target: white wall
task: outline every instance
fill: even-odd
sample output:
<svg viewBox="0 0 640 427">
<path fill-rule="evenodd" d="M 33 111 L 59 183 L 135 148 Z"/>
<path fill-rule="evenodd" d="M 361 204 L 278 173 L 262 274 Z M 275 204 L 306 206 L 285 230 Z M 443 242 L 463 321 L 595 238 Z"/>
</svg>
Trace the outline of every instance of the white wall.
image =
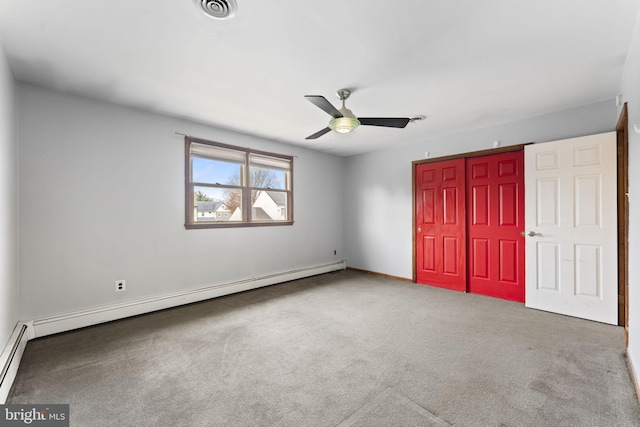
<svg viewBox="0 0 640 427">
<path fill-rule="evenodd" d="M 17 243 L 17 148 L 16 131 L 16 86 L 13 74 L 5 57 L 4 50 L 0 44 L 0 352 L 5 345 L 19 318 L 18 308 Z"/>
<path fill-rule="evenodd" d="M 640 135 L 634 131 L 634 125 L 640 126 L 640 16 L 639 16 L 629 55 L 626 62 L 624 75 L 621 85 L 620 92 L 623 96 L 623 101 L 627 102 L 630 129 L 629 136 L 629 251 L 629 340 L 628 354 L 636 371 L 636 376 L 640 381 L 640 266 L 638 262 L 640 258 L 640 141 Z"/>
<path fill-rule="evenodd" d="M 20 193 L 20 282 L 21 316 L 25 319 L 34 319 L 218 284 L 286 270 L 323 264 L 344 259 L 343 212 L 336 208 L 343 201 L 344 159 L 183 120 L 99 102 L 23 84 L 18 87 L 18 136 Z M 297 156 L 294 160 L 294 226 L 193 230 L 184 229 L 184 141 L 175 131 L 230 144 Z M 114 280 L 127 279 L 127 292 L 114 293 Z"/>
<path fill-rule="evenodd" d="M 412 161 L 423 159 L 426 151 L 430 152 L 430 158 L 493 148 L 493 141 L 499 140 L 503 146 L 531 142 L 541 142 L 598 133 L 614 130 L 617 120 L 615 102 L 610 100 L 578 108 L 453 135 L 445 136 L 386 150 L 351 157 L 346 160 L 346 223 L 347 261 L 349 266 L 405 278 L 412 278 Z M 428 126 L 428 120 L 416 126 Z"/>
</svg>

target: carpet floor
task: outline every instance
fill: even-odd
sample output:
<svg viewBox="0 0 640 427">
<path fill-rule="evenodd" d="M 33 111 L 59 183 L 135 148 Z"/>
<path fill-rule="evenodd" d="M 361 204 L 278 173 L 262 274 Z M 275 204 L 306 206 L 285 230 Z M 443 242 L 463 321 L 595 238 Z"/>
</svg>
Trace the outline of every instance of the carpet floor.
<svg viewBox="0 0 640 427">
<path fill-rule="evenodd" d="M 640 410 L 626 365 L 623 328 L 525 308 L 522 304 L 408 283 L 351 271 L 344 270 L 29 341 L 7 403 L 70 403 L 71 426 L 350 426 L 595 426 L 640 426 Z"/>
</svg>

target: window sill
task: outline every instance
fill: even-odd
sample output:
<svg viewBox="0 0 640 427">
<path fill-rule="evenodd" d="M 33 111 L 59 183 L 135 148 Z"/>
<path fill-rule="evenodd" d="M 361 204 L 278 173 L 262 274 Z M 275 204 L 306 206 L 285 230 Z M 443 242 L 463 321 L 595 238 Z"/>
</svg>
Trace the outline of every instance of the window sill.
<svg viewBox="0 0 640 427">
<path fill-rule="evenodd" d="M 187 230 L 199 229 L 216 228 L 228 228 L 251 227 L 289 226 L 294 224 L 294 221 L 278 221 L 276 222 L 257 222 L 245 223 L 241 222 L 235 223 L 231 223 L 227 222 L 223 223 L 208 223 L 186 224 L 184 225 Z"/>
</svg>

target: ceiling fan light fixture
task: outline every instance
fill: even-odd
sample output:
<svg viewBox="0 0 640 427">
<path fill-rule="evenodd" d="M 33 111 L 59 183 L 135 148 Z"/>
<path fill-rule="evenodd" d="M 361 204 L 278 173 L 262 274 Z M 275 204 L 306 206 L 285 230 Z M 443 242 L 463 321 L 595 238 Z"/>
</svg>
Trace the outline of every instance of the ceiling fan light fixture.
<svg viewBox="0 0 640 427">
<path fill-rule="evenodd" d="M 357 118 L 353 117 L 348 117 L 344 116 L 346 117 L 335 118 L 330 121 L 329 126 L 330 129 L 338 133 L 349 133 L 356 129 L 360 124 Z"/>
<path fill-rule="evenodd" d="M 360 122 L 353 113 L 352 111 L 344 106 L 344 100 L 348 95 L 344 98 L 342 98 L 343 102 L 343 107 L 339 111 L 342 115 L 342 117 L 338 117 L 331 120 L 329 124 L 329 128 L 334 131 L 338 133 L 349 133 L 356 129 L 361 123 Z"/>
</svg>

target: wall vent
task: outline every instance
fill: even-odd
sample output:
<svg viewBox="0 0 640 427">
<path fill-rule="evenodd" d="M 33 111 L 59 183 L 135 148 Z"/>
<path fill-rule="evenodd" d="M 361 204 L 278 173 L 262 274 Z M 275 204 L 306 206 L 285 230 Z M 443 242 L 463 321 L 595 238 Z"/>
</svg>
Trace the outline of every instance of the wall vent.
<svg viewBox="0 0 640 427">
<path fill-rule="evenodd" d="M 199 6 L 206 15 L 212 18 L 217 19 L 228 19 L 232 17 L 236 14 L 237 10 L 237 5 L 235 0 L 194 0 Z"/>
</svg>

